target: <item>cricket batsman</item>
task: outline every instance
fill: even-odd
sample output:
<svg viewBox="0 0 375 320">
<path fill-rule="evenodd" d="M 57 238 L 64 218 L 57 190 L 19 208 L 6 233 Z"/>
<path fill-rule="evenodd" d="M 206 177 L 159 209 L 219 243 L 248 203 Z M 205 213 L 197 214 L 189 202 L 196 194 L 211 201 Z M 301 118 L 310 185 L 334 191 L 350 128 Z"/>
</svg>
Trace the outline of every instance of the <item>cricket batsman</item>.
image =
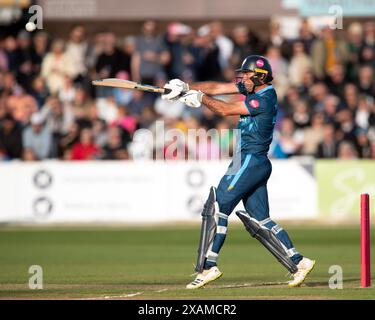
<svg viewBox="0 0 375 320">
<path fill-rule="evenodd" d="M 271 83 L 273 78 L 271 66 L 265 57 L 257 55 L 251 55 L 244 60 L 240 69 L 236 70 L 237 74 L 237 83 L 202 82 L 189 85 L 178 79 L 171 80 L 163 87 L 172 90 L 168 94 L 164 94 L 162 98 L 168 100 L 178 99 L 190 107 L 196 108 L 204 105 L 214 112 L 224 116 L 240 116 L 238 126 L 241 133 L 241 137 L 234 156 L 238 156 L 241 164 L 239 170 L 232 171 L 234 159 L 217 187 L 211 187 L 210 191 L 202 212 L 202 221 L 196 268 L 197 275 L 194 281 L 187 285 L 186 289 L 197 289 L 221 277 L 222 273 L 217 266 L 218 255 L 226 237 L 229 216 L 240 201 L 244 204 L 245 211 L 237 211 L 236 214 L 242 222 L 250 235 L 260 241 L 292 275 L 292 280 L 288 282 L 288 287 L 295 287 L 301 285 L 315 265 L 315 261 L 302 256 L 295 248 L 286 231 L 270 218 L 267 188 L 267 182 L 271 174 L 272 167 L 267 155 L 273 135 L 277 112 L 277 94 Z M 245 100 L 229 103 L 213 98 L 212 95 L 234 94 L 239 93 L 245 96 Z"/>
</svg>

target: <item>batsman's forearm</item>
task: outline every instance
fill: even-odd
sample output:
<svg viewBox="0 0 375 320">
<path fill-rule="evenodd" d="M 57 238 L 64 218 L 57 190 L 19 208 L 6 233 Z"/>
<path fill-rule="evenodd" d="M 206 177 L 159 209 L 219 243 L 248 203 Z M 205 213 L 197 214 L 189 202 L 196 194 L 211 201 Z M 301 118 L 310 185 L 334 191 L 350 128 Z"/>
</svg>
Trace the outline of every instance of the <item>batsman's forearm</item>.
<svg viewBox="0 0 375 320">
<path fill-rule="evenodd" d="M 192 90 L 199 90 L 209 95 L 230 94 L 234 94 L 239 92 L 235 84 L 231 83 L 217 82 L 213 82 L 209 81 L 211 82 L 204 82 L 189 84 L 189 88 Z"/>
<path fill-rule="evenodd" d="M 208 108 L 215 113 L 220 114 L 218 115 L 224 116 L 226 115 L 226 111 L 228 108 L 228 104 L 224 102 L 213 98 L 205 94 L 202 98 L 202 103 L 208 107 L 206 108 Z"/>
</svg>

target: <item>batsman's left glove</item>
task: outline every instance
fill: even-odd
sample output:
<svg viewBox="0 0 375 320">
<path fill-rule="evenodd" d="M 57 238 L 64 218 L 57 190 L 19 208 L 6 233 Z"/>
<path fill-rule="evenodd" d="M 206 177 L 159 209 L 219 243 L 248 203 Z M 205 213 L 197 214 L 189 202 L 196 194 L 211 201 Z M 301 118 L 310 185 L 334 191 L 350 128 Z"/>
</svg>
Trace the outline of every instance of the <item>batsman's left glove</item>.
<svg viewBox="0 0 375 320">
<path fill-rule="evenodd" d="M 180 99 L 179 97 L 179 101 L 185 104 L 190 107 L 195 108 L 197 108 L 201 106 L 204 93 L 200 91 L 194 90 L 190 90 L 184 94 Z"/>
</svg>

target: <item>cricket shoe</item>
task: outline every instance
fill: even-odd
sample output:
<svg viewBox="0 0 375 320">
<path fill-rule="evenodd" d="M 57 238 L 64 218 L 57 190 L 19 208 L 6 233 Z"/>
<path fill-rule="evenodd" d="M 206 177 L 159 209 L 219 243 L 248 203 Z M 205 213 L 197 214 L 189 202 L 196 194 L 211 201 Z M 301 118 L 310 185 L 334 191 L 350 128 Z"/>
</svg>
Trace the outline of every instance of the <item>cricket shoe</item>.
<svg viewBox="0 0 375 320">
<path fill-rule="evenodd" d="M 186 286 L 186 289 L 196 289 L 200 288 L 213 281 L 221 277 L 224 274 L 215 266 L 209 269 L 197 274 L 195 280 L 190 283 Z"/>
<path fill-rule="evenodd" d="M 296 273 L 292 274 L 292 276 L 294 279 L 288 282 L 288 286 L 291 287 L 295 287 L 299 286 L 303 283 L 307 276 L 312 270 L 317 262 L 315 260 L 311 260 L 307 258 L 303 258 L 298 264 L 297 266 L 298 270 Z"/>
</svg>

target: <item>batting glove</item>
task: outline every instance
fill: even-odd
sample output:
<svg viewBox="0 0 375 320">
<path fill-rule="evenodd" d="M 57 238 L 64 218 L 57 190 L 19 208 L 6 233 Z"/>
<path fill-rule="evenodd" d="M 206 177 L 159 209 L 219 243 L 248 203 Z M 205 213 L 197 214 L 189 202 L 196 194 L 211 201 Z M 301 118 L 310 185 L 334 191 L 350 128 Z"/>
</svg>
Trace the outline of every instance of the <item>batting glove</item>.
<svg viewBox="0 0 375 320">
<path fill-rule="evenodd" d="M 166 85 L 165 83 L 164 89 L 170 89 L 171 91 L 170 93 L 161 95 L 161 98 L 165 100 L 170 101 L 177 99 L 180 95 L 182 93 L 189 91 L 189 87 L 188 84 L 178 79 L 172 79 L 174 80 L 170 80 Z"/>
<path fill-rule="evenodd" d="M 180 99 L 179 97 L 179 101 L 185 104 L 190 107 L 195 108 L 197 108 L 201 106 L 204 93 L 200 91 L 194 90 L 190 90 L 184 94 Z"/>
</svg>

